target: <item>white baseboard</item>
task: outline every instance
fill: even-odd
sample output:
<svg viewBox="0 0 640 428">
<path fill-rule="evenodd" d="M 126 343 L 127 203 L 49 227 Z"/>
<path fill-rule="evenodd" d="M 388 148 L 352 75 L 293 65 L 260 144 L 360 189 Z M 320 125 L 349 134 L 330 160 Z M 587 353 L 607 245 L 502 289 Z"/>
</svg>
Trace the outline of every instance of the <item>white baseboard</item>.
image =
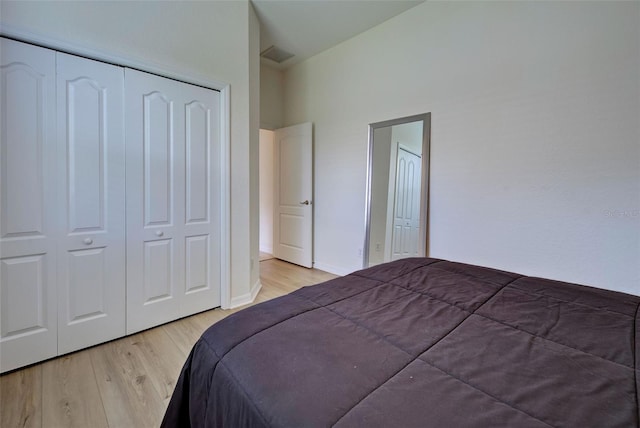
<svg viewBox="0 0 640 428">
<path fill-rule="evenodd" d="M 348 269 L 350 268 L 347 268 L 334 266 L 320 262 L 315 261 L 313 267 L 316 269 L 320 270 L 337 275 L 341 276 L 345 276 L 357 270 L 361 269 L 360 267 Z"/>
<path fill-rule="evenodd" d="M 251 287 L 251 291 L 242 295 L 231 298 L 231 299 L 228 309 L 232 309 L 252 303 L 255 299 L 262 286 L 261 282 L 259 280 Z"/>
<path fill-rule="evenodd" d="M 259 280 L 252 286 L 251 291 L 251 302 L 253 302 L 258 294 L 262 287 L 260 280 Z"/>
</svg>

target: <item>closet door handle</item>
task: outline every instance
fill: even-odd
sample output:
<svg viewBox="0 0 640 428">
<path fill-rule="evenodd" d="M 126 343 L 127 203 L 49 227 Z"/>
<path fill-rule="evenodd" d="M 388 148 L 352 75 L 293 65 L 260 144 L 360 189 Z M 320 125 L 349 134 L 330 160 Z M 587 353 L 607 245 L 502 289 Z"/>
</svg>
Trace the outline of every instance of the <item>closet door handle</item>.
<svg viewBox="0 0 640 428">
<path fill-rule="evenodd" d="M 85 238 L 83 241 L 84 244 L 87 245 L 91 245 L 93 242 L 94 241 L 90 238 Z"/>
<path fill-rule="evenodd" d="M 164 234 L 164 232 L 160 230 L 157 230 L 155 233 L 156 236 L 158 237 L 162 237 Z"/>
</svg>

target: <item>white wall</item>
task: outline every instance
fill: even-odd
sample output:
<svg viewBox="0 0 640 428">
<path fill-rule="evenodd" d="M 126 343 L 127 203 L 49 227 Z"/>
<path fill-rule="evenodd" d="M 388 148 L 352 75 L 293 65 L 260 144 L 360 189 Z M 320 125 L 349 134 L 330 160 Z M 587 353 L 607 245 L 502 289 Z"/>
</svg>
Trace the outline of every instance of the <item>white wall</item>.
<svg viewBox="0 0 640 428">
<path fill-rule="evenodd" d="M 259 170 L 260 228 L 260 239 L 259 250 L 273 255 L 273 211 L 274 207 L 273 203 L 274 185 L 274 152 L 274 131 L 260 129 L 259 156 Z"/>
<path fill-rule="evenodd" d="M 363 234 L 367 123 L 432 111 L 430 211 L 430 256 L 439 257 L 640 294 L 640 37 L 639 2 L 425 2 L 365 33 L 297 65 L 285 72 L 285 125 L 313 120 L 315 129 L 315 257 L 317 265 L 342 273 L 359 268 Z"/>
<path fill-rule="evenodd" d="M 284 84 L 282 71 L 261 63 L 260 70 L 260 128 L 270 130 L 281 128 L 283 125 L 283 90 Z"/>
<path fill-rule="evenodd" d="M 252 150 L 257 152 L 259 117 L 259 94 L 258 23 L 248 1 L 218 2 L 125 2 L 105 1 L 51 2 L 47 1 L 17 2 L 3 0 L 0 4 L 0 17 L 3 27 L 29 33 L 39 37 L 121 57 L 126 60 L 142 62 L 188 76 L 201 77 L 225 82 L 231 85 L 231 232 L 231 297 L 237 300 L 249 295 L 258 275 L 258 262 L 251 266 L 253 256 L 257 259 L 258 223 L 252 227 L 252 215 L 257 219 L 257 171 L 250 166 L 257 166 L 257 160 L 250 157 Z"/>
</svg>

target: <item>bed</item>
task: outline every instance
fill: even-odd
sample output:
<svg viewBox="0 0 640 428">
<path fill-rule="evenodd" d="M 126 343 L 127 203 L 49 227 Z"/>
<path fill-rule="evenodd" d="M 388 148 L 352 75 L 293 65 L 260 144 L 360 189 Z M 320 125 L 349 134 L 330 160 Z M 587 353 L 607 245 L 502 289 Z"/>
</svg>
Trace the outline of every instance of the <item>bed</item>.
<svg viewBox="0 0 640 428">
<path fill-rule="evenodd" d="M 636 296 L 431 258 L 413 258 L 387 263 L 300 290 L 231 315 L 210 327 L 194 346 L 181 373 L 163 421 L 163 427 L 548 427 L 639 427 L 638 391 L 640 387 L 640 297 Z"/>
</svg>

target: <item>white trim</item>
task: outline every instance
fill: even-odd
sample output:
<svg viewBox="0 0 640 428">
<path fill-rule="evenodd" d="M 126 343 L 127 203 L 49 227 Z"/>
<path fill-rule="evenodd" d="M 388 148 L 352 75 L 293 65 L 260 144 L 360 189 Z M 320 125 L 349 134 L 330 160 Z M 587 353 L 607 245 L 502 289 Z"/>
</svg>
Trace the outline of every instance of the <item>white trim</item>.
<svg viewBox="0 0 640 428">
<path fill-rule="evenodd" d="M 253 302 L 258 294 L 262 287 L 261 281 L 259 279 L 253 286 L 251 290 L 251 301 Z"/>
<path fill-rule="evenodd" d="M 333 274 L 341 276 L 345 276 L 355 271 L 362 269 L 359 265 L 351 269 L 342 267 L 338 267 L 330 265 L 317 262 L 314 262 L 313 268 L 327 272 Z"/>
<path fill-rule="evenodd" d="M 240 296 L 237 296 L 231 299 L 229 307 L 222 309 L 234 309 L 248 304 L 253 303 L 258 293 L 263 287 L 259 279 L 252 287 L 250 292 Z"/>
<path fill-rule="evenodd" d="M 203 76 L 188 70 L 170 69 L 147 60 L 141 60 L 92 49 L 64 41 L 37 34 L 4 24 L 0 24 L 0 36 L 71 54 L 151 73 L 176 80 L 220 91 L 220 141 L 221 145 L 220 152 L 221 191 L 220 198 L 222 209 L 220 215 L 220 292 L 220 302 L 223 309 L 229 308 L 231 303 L 230 295 L 231 291 L 230 272 L 230 212 L 231 208 L 230 199 L 230 90 L 230 84 Z"/>
<path fill-rule="evenodd" d="M 221 188 L 220 203 L 223 208 L 220 213 L 220 251 L 220 281 L 221 293 L 220 298 L 221 308 L 226 309 L 231 308 L 231 282 L 230 278 L 231 266 L 230 254 L 231 250 L 230 239 L 231 198 L 230 197 L 230 152 L 231 145 L 230 128 L 230 86 L 228 85 L 220 91 L 221 97 L 221 127 L 220 131 L 221 151 L 220 156 Z"/>
</svg>

